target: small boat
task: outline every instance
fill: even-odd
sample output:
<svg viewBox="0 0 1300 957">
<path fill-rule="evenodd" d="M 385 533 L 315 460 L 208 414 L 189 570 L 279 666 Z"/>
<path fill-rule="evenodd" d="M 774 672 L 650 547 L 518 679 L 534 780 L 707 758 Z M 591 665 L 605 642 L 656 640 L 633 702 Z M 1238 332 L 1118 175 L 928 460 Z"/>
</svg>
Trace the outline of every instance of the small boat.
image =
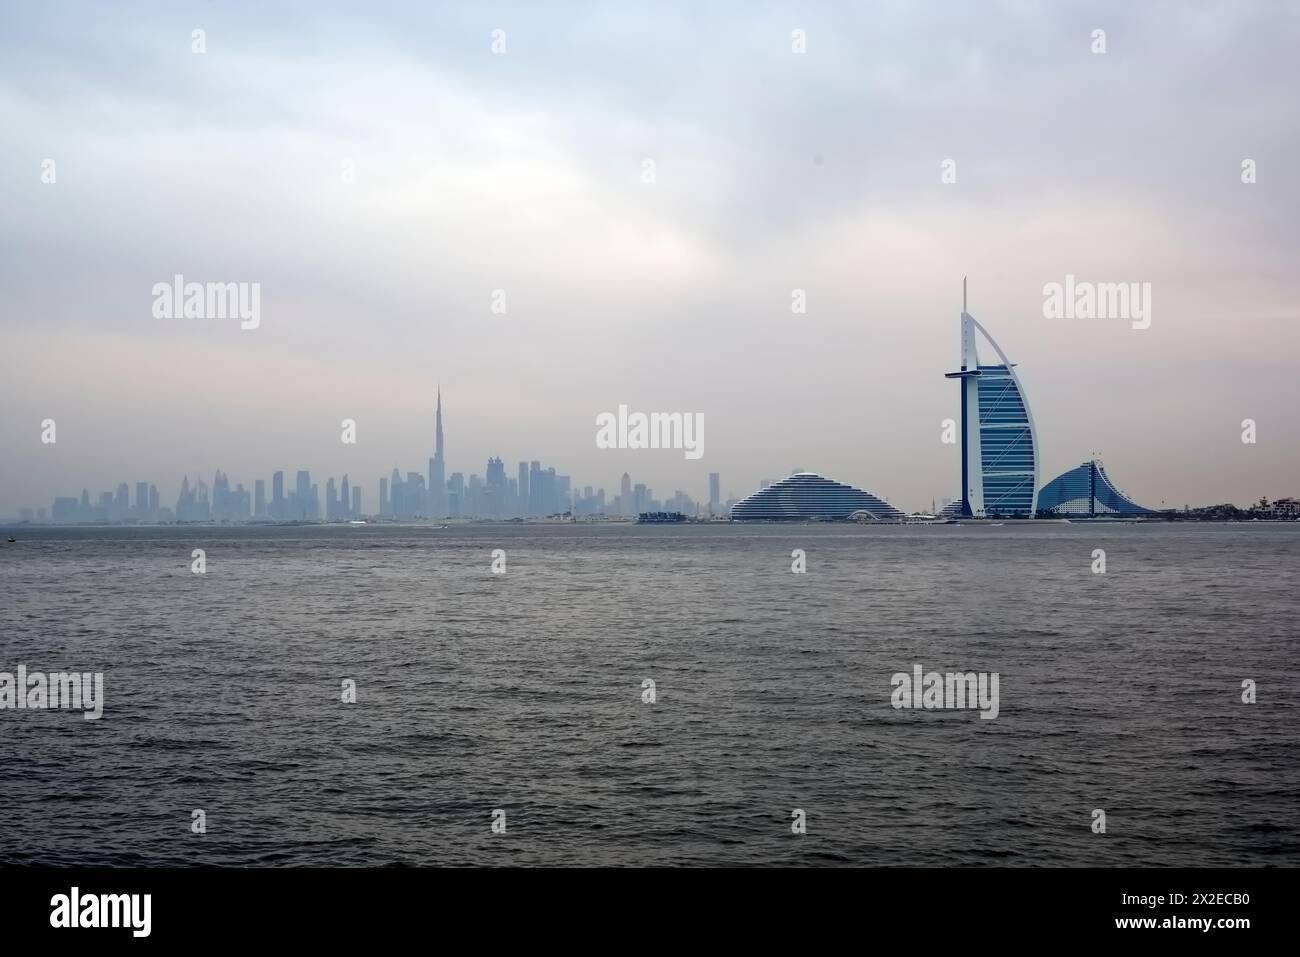
<svg viewBox="0 0 1300 957">
<path fill-rule="evenodd" d="M 16 538 L 12 536 L 11 536 L 7 539 L 8 543 L 16 543 Z"/>
</svg>

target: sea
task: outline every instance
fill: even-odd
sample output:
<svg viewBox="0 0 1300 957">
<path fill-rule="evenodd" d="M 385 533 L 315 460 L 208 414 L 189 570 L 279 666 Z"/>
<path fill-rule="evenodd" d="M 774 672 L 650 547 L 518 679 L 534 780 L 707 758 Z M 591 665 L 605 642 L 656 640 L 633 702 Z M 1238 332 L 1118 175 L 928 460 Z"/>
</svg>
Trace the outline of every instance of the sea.
<svg viewBox="0 0 1300 957">
<path fill-rule="evenodd" d="M 0 671 L 103 673 L 102 718 L 86 720 L 81 710 L 0 708 L 0 863 L 99 866 L 1197 866 L 1300 865 L 1300 523 L 1010 523 L 946 525 L 539 524 L 100 527 L 13 527 L 0 536 Z M 998 674 L 997 717 L 973 708 L 897 707 L 895 676 L 922 672 Z"/>
</svg>

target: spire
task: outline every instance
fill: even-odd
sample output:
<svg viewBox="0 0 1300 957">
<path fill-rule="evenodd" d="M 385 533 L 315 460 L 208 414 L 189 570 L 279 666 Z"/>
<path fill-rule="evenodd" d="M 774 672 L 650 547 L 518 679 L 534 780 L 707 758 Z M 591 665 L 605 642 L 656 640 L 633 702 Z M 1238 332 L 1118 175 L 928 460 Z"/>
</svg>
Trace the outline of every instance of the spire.
<svg viewBox="0 0 1300 957">
<path fill-rule="evenodd" d="M 963 307 L 962 309 L 963 313 L 967 313 L 967 277 L 963 275 Z"/>
<path fill-rule="evenodd" d="M 439 382 L 437 393 L 435 456 L 440 461 L 444 459 L 444 442 L 442 418 L 441 393 Z"/>
</svg>

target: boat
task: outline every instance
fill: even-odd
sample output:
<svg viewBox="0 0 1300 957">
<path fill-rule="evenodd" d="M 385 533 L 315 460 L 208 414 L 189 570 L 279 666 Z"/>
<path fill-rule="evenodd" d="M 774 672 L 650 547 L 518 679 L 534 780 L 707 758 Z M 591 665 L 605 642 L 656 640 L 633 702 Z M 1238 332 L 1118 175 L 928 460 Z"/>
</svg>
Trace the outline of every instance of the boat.
<svg viewBox="0 0 1300 957">
<path fill-rule="evenodd" d="M 638 514 L 637 524 L 670 524 L 683 523 L 688 521 L 688 516 L 679 512 L 647 512 Z"/>
<path fill-rule="evenodd" d="M 936 514 L 932 512 L 915 512 L 909 514 L 902 520 L 902 524 L 909 525 L 926 525 L 949 524 L 951 519 Z"/>
</svg>

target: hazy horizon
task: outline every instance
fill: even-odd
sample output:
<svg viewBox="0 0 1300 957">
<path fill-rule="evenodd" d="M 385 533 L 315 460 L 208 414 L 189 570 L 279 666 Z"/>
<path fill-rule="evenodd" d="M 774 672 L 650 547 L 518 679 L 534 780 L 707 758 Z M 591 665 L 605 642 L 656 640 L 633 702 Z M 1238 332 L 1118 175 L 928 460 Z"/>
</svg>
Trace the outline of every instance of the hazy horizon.
<svg viewBox="0 0 1300 957">
<path fill-rule="evenodd" d="M 149 480 L 171 507 L 183 474 L 209 482 L 218 468 L 244 484 L 307 468 L 318 482 L 347 473 L 373 511 L 380 476 L 424 470 L 433 451 L 435 389 L 442 384 L 448 474 L 535 460 L 612 494 L 625 471 L 663 497 L 678 489 L 707 501 L 708 473 L 719 471 L 724 499 L 801 468 L 867 489 L 908 512 L 959 493 L 959 448 L 940 443 L 941 420 L 958 417 L 957 364 L 962 275 L 969 276 L 969 308 L 1018 366 L 1041 442 L 1041 483 L 1095 455 L 1138 503 L 1159 508 L 1300 495 L 1300 424 L 1296 423 L 1300 190 L 1290 169 L 1300 147 L 1294 92 L 1300 85 L 1300 7 L 1248 2 L 1198 5 L 1101 3 L 1085 11 L 1009 3 L 978 8 L 941 4 L 599 7 L 482 5 L 364 9 L 330 4 L 0 7 L 0 336 L 6 360 L 0 388 L 0 518 L 65 497 Z M 596 448 L 596 415 L 619 408 L 703 414 L 705 454 Z M 1066 280 L 1151 283 L 1152 322 L 1044 318 L 1044 285 Z M 180 274 L 190 281 L 260 283 L 261 320 L 154 318 L 152 287 Z M 357 421 L 357 445 L 339 443 L 342 419 Z M 42 420 L 57 421 L 57 443 L 41 444 Z M 1257 443 L 1242 443 L 1242 420 L 1257 421 Z M 807 313 L 791 313 L 792 291 L 806 291 Z M 206 53 L 192 53 L 193 30 L 205 30 Z M 505 290 L 507 313 L 492 312 L 494 290 Z M 1105 30 L 1106 53 L 1091 52 L 1095 29 Z M 1241 180 L 1246 159 L 1257 163 L 1257 182 Z"/>
</svg>

